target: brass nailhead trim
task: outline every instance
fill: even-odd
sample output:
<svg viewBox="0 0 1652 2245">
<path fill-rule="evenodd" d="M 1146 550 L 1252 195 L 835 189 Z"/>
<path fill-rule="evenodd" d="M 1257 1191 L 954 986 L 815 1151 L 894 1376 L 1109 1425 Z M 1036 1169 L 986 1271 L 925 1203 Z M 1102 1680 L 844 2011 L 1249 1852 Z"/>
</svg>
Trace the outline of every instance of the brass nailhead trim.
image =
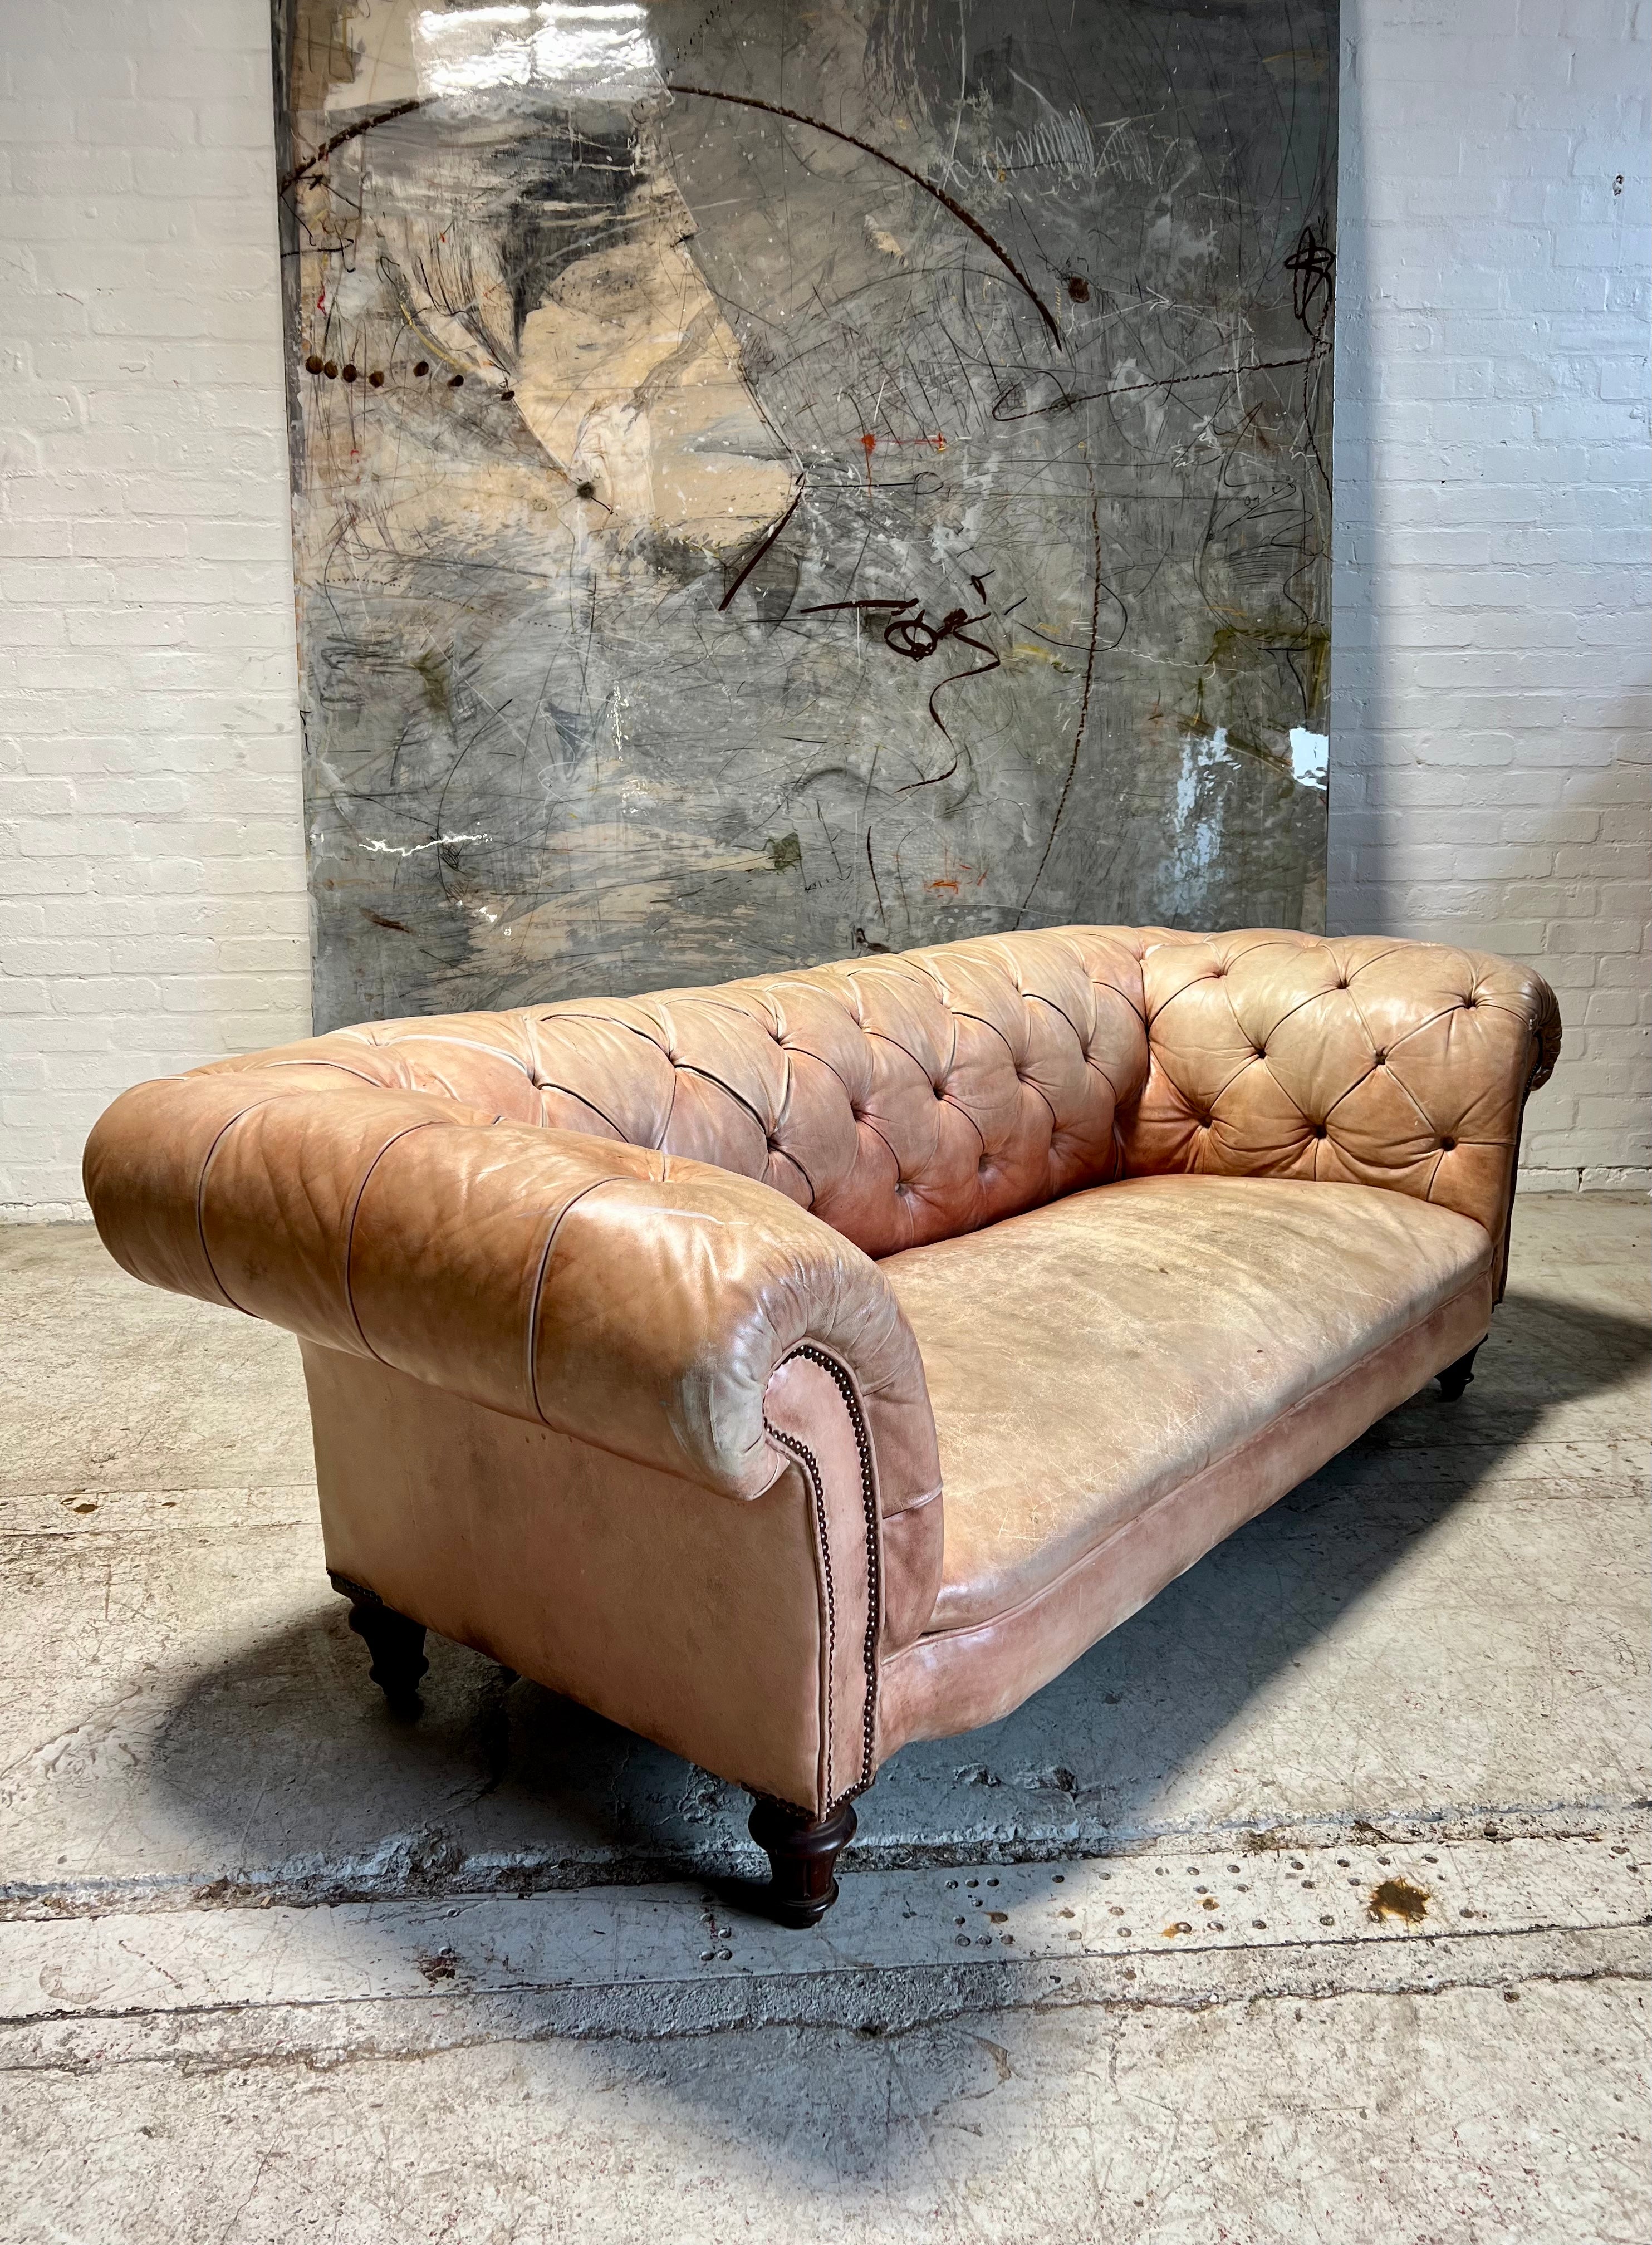
<svg viewBox="0 0 1652 2245">
<path fill-rule="evenodd" d="M 836 1627 L 835 1586 L 831 1565 L 823 1478 L 817 1460 L 809 1446 L 764 1420 L 765 1428 L 772 1439 L 804 1464 L 809 1478 L 820 1542 L 827 1610 L 827 1648 L 826 1767 L 828 1812 L 866 1789 L 872 1782 L 877 1706 L 877 1643 L 881 1618 L 881 1573 L 878 1541 L 879 1519 L 874 1487 L 870 1440 L 852 1383 L 843 1367 L 824 1352 L 805 1343 L 790 1352 L 783 1363 L 802 1358 L 824 1370 L 839 1389 L 854 1431 L 860 1468 L 863 1512 L 866 1530 L 868 1613 L 863 1648 L 866 1689 L 863 1712 L 861 1772 L 857 1781 L 840 1796 L 835 1791 L 833 1699 Z"/>
</svg>

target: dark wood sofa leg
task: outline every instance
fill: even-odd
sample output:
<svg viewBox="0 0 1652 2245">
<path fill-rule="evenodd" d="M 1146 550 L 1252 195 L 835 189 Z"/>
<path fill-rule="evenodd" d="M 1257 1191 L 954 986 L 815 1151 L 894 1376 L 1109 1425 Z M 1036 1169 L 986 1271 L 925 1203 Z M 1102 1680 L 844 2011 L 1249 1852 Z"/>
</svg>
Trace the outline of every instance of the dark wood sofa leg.
<svg viewBox="0 0 1652 2245">
<path fill-rule="evenodd" d="M 1439 1373 L 1437 1376 L 1442 1396 L 1447 1402 L 1459 1401 L 1473 1378 L 1473 1366 L 1480 1344 L 1475 1344 L 1466 1353 Z"/>
<path fill-rule="evenodd" d="M 339 1575 L 329 1576 L 334 1589 L 351 1600 L 349 1627 L 364 1641 L 371 1656 L 370 1677 L 381 1687 L 392 1711 L 404 1717 L 419 1713 L 418 1684 L 430 1665 L 423 1654 L 426 1628 L 385 1605 L 374 1593 Z"/>
<path fill-rule="evenodd" d="M 857 1822 L 852 1805 L 845 1800 L 828 1817 L 811 1822 L 787 1805 L 760 1796 L 749 1819 L 750 1834 L 768 1855 L 773 1877 L 763 1904 L 780 1924 L 800 1930 L 816 1925 L 839 1897 L 834 1872 L 837 1857 L 854 1836 Z"/>
</svg>

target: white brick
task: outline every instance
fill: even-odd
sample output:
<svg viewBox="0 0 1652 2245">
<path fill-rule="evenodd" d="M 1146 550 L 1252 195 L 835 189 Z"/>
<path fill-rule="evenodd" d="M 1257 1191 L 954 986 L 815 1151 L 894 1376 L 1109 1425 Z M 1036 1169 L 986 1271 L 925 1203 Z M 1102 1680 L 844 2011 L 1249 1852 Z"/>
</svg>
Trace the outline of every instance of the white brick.
<svg viewBox="0 0 1652 2245">
<path fill-rule="evenodd" d="M 79 1211 L 78 1143 L 97 1112 L 125 1082 L 306 1029 L 308 992 L 267 10 L 262 0 L 224 0 L 212 8 L 41 3 L 9 28 L 0 64 L 0 230 L 10 365 L 4 419 L 15 431 L 0 520 L 0 688 L 10 695 L 0 770 L 0 1014 L 10 1015 L 0 1116 L 0 1201 Z"/>
<path fill-rule="evenodd" d="M 1521 0 L 1515 30 L 1506 0 L 1405 10 L 1392 0 L 1344 0 L 1343 31 L 1357 55 L 1363 98 L 1344 108 L 1342 376 L 1338 394 L 1330 917 L 1334 926 L 1474 940 L 1541 965 L 1560 992 L 1569 1033 L 1559 1074 L 1532 1110 L 1525 1175 L 1589 1185 L 1646 1181 L 1646 901 L 1645 650 L 1648 641 L 1644 152 L 1646 0 Z M 1360 378 L 1354 372 L 1350 296 L 1358 302 Z"/>
<path fill-rule="evenodd" d="M 84 202 L 89 197 L 114 200 L 133 185 L 133 156 L 130 148 L 86 149 L 75 143 L 19 147 L 11 153 L 10 179 L 12 190 L 18 194 Z"/>
</svg>

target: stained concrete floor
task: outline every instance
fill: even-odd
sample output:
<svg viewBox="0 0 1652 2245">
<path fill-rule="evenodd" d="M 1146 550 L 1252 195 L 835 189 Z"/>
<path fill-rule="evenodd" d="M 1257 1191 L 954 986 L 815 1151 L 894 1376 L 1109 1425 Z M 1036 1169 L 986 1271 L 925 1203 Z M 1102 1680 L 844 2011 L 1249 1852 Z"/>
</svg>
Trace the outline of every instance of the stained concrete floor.
<svg viewBox="0 0 1652 2245">
<path fill-rule="evenodd" d="M 868 1799 L 839 1908 L 815 1936 L 783 1936 L 741 1910 L 737 1882 L 760 1869 L 733 1790 L 457 1647 L 435 1646 L 424 1719 L 406 1729 L 383 1713 L 322 1570 L 296 1351 L 278 1333 L 132 1285 L 84 1228 L 0 1231 L 0 1516 L 6 1587 L 0 1671 L 0 2235 L 24 2240 L 646 2241 L 1326 2241 L 1631 2240 L 1648 2233 L 1645 1468 L 1648 1210 L 1603 1195 L 1521 1202 L 1510 1295 L 1459 1406 L 1425 1394 L 1208 1559 L 1026 1708 L 984 1733 L 902 1753 Z"/>
</svg>

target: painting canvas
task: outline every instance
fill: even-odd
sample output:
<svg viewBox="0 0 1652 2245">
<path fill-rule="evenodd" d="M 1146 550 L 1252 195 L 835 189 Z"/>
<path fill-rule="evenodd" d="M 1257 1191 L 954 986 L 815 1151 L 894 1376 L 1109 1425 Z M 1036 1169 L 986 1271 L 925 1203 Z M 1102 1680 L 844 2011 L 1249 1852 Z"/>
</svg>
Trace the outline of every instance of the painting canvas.
<svg viewBox="0 0 1652 2245">
<path fill-rule="evenodd" d="M 1337 69 L 1336 0 L 275 0 L 277 125 L 317 1024 L 679 985 L 1017 927 L 1080 922 L 1321 926 L 1325 843 Z"/>
</svg>

